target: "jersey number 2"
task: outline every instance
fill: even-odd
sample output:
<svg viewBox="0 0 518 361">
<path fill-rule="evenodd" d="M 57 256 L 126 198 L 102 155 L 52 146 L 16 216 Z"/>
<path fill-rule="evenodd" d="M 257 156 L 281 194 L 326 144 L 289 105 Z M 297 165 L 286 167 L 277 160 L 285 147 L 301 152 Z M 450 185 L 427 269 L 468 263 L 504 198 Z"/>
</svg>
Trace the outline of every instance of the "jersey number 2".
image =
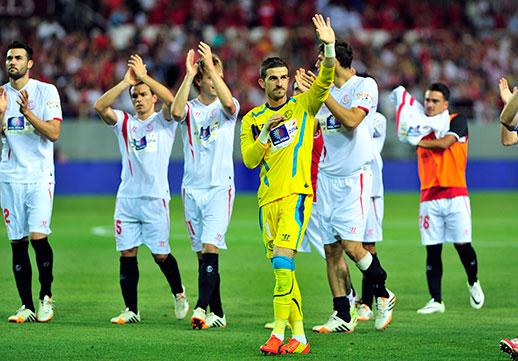
<svg viewBox="0 0 518 361">
<path fill-rule="evenodd" d="M 10 224 L 10 220 L 9 219 L 10 213 L 8 209 L 6 207 L 3 211 L 4 215 L 4 219 L 6 224 Z"/>
</svg>

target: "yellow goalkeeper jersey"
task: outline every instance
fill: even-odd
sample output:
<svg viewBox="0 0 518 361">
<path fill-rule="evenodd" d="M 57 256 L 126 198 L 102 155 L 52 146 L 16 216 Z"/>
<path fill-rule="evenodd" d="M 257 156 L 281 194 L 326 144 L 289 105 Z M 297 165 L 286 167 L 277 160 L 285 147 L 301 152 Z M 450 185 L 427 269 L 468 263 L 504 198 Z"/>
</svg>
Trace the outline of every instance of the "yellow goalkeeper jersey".
<svg viewBox="0 0 518 361">
<path fill-rule="evenodd" d="M 260 172 L 260 183 L 258 191 L 258 202 L 260 206 L 287 196 L 291 194 L 313 194 L 310 171 L 312 155 L 314 124 L 314 117 L 328 96 L 334 77 L 334 68 L 321 67 L 320 72 L 309 91 L 290 98 L 281 106 L 274 108 L 269 107 L 268 103 L 256 107 L 246 114 L 242 121 L 241 136 L 241 148 L 243 163 L 249 168 L 261 167 Z M 270 131 L 270 138 L 267 144 L 263 145 L 257 138 L 265 122 L 274 114 L 282 114 L 286 120 Z"/>
</svg>

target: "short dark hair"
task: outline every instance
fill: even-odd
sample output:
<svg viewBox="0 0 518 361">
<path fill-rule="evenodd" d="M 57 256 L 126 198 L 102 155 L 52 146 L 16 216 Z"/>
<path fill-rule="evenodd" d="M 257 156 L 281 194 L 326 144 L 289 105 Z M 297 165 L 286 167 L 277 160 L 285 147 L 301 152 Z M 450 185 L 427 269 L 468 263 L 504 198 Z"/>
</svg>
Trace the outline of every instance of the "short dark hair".
<svg viewBox="0 0 518 361">
<path fill-rule="evenodd" d="M 146 84 L 144 85 L 148 85 L 141 81 L 139 81 L 139 82 L 135 84 L 130 86 L 128 90 L 128 91 L 131 99 L 132 93 L 133 88 L 139 85 Z M 152 95 L 154 95 L 155 94 L 151 88 L 151 87 L 148 86 L 149 89 Z"/>
<path fill-rule="evenodd" d="M 449 100 L 450 92 L 449 88 L 443 83 L 438 82 L 430 85 L 427 89 L 429 91 L 437 91 L 443 94 L 444 97 L 447 102 Z"/>
<path fill-rule="evenodd" d="M 198 69 L 196 74 L 193 80 L 193 85 L 198 92 L 199 94 L 200 90 L 200 86 L 197 83 L 199 80 L 200 82 L 206 70 L 206 66 L 205 61 L 202 59 L 198 61 Z M 213 65 L 221 67 L 221 71 L 223 71 L 223 64 L 221 59 L 215 54 L 212 55 Z"/>
<path fill-rule="evenodd" d="M 260 66 L 260 78 L 264 80 L 266 77 L 266 72 L 268 69 L 281 67 L 285 67 L 289 69 L 287 64 L 285 60 L 279 57 L 273 56 L 267 58 L 263 60 Z"/>
<path fill-rule="evenodd" d="M 336 58 L 341 66 L 345 68 L 350 68 L 352 64 L 353 56 L 353 51 L 352 46 L 348 43 L 344 41 L 339 41 L 335 43 L 335 48 Z M 324 53 L 324 44 L 320 44 L 319 49 L 319 53 Z"/>
<path fill-rule="evenodd" d="M 33 53 L 33 49 L 28 45 L 25 43 L 18 41 L 13 41 L 13 42 L 9 44 L 6 50 L 7 53 L 10 49 L 23 49 L 25 50 L 27 54 L 28 60 L 32 60 Z"/>
</svg>

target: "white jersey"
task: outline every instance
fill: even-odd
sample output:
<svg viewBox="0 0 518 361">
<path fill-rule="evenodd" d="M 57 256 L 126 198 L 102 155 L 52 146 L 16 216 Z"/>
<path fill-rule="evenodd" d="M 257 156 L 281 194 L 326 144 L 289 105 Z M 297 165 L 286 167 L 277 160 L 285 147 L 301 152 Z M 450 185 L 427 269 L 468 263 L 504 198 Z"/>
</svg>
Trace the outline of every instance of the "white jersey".
<svg viewBox="0 0 518 361">
<path fill-rule="evenodd" d="M 121 183 L 118 190 L 117 197 L 126 198 L 139 198 L 144 197 L 170 199 L 170 195 L 168 179 L 168 165 L 177 126 L 176 122 L 164 118 L 162 112 L 154 113 L 148 118 L 144 120 L 140 120 L 135 116 L 122 111 L 116 110 L 117 122 L 113 127 L 118 139 L 119 147 L 122 157 Z"/>
<path fill-rule="evenodd" d="M 236 109 L 235 113 L 229 116 L 224 111 L 219 99 L 208 105 L 201 103 L 197 97 L 187 102 L 185 111 L 186 117 L 180 122 L 180 128 L 183 140 L 184 160 L 184 172 L 182 186 L 186 188 L 207 188 L 217 186 L 226 186 L 234 184 L 233 148 L 235 126 L 240 107 L 238 101 L 233 98 Z"/>
<path fill-rule="evenodd" d="M 2 137 L 2 153 L 0 165 L 0 182 L 17 183 L 54 183 L 54 143 L 40 134 L 22 114 L 17 103 L 19 92 L 8 83 L 3 86 L 7 92 L 8 104 L 2 125 L 4 130 Z M 39 118 L 44 121 L 55 120 L 62 121 L 62 114 L 59 93 L 54 85 L 46 83 L 30 78 L 28 82 L 21 90 L 28 91 L 29 103 L 29 109 Z"/>
<path fill-rule="evenodd" d="M 365 119 L 369 129 L 369 133 L 373 141 L 373 152 L 374 158 L 371 167 L 373 174 L 372 197 L 382 197 L 384 192 L 382 174 L 383 163 L 381 154 L 386 136 L 386 129 L 387 121 L 384 115 L 378 112 L 373 115 L 375 116 L 370 116 Z"/>
<path fill-rule="evenodd" d="M 373 161 L 372 142 L 365 119 L 353 130 L 349 131 L 334 117 L 327 107 L 323 105 L 316 117 L 320 124 L 324 139 L 324 146 L 323 155 L 319 165 L 319 171 L 329 176 L 336 177 L 347 177 Z M 365 110 L 368 117 L 373 116 L 376 111 L 378 102 L 378 88 L 375 79 L 353 76 L 341 87 L 331 86 L 330 95 L 347 109 L 358 108 Z"/>
</svg>

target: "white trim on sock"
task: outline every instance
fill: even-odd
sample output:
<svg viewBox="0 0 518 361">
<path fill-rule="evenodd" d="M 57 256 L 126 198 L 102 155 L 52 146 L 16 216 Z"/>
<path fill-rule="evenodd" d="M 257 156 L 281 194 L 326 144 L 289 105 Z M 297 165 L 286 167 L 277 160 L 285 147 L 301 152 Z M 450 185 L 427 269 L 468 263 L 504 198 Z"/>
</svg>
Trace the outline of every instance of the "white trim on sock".
<svg viewBox="0 0 518 361">
<path fill-rule="evenodd" d="M 357 262 L 356 265 L 361 271 L 366 271 L 370 266 L 373 260 L 373 258 L 370 252 L 366 252 L 366 255 Z"/>
</svg>

